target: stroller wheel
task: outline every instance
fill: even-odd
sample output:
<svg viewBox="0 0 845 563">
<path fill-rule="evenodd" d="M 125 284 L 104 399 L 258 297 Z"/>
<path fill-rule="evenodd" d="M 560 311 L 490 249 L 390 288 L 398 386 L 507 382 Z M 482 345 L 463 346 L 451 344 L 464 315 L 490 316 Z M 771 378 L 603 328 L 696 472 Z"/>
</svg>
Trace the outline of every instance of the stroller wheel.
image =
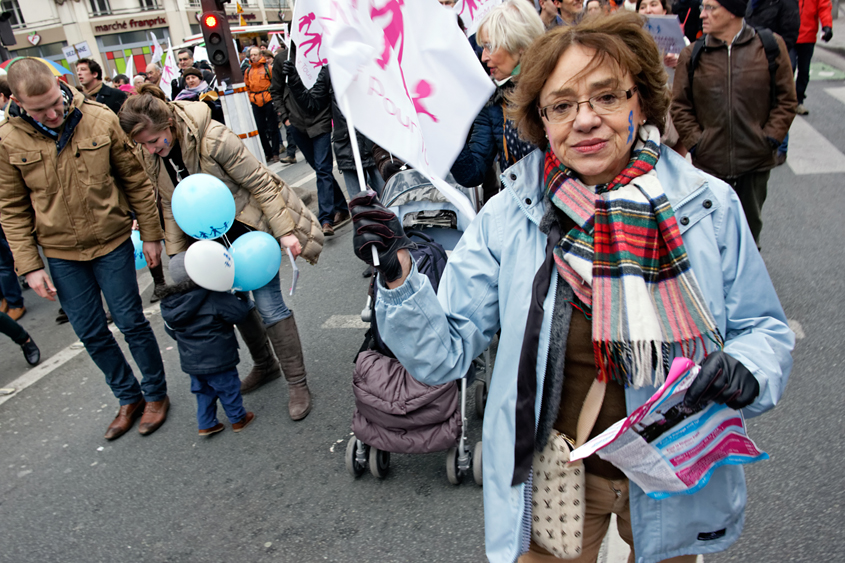
<svg viewBox="0 0 845 563">
<path fill-rule="evenodd" d="M 359 463 L 356 459 L 357 446 L 358 442 L 357 438 L 353 435 L 348 442 L 345 455 L 346 467 L 350 474 L 354 477 L 359 477 L 364 473 L 366 466 Z"/>
<path fill-rule="evenodd" d="M 375 477 L 381 479 L 385 478 L 389 469 L 390 461 L 390 453 L 371 446 L 369 453 L 369 465 L 371 474 Z"/>
<path fill-rule="evenodd" d="M 454 485 L 460 485 L 463 479 L 463 473 L 458 468 L 458 452 L 457 447 L 451 447 L 447 453 L 446 466 L 447 478 L 449 482 Z"/>
<path fill-rule="evenodd" d="M 473 477 L 476 484 L 483 487 L 482 458 L 482 442 L 478 441 L 475 446 L 472 461 L 472 465 Z"/>
<path fill-rule="evenodd" d="M 475 410 L 478 417 L 483 419 L 487 398 L 487 382 L 482 379 L 480 379 L 476 385 L 475 390 Z"/>
</svg>

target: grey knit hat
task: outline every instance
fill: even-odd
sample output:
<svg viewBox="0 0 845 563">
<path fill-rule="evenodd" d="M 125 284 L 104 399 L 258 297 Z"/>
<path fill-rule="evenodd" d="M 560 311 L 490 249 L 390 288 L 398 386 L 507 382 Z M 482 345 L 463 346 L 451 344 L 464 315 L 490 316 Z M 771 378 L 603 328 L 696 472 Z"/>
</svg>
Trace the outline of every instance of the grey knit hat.
<svg viewBox="0 0 845 563">
<path fill-rule="evenodd" d="M 178 284 L 186 280 L 190 279 L 185 267 L 185 257 L 186 253 L 182 252 L 171 257 L 169 263 L 169 272 L 174 284 Z"/>
</svg>

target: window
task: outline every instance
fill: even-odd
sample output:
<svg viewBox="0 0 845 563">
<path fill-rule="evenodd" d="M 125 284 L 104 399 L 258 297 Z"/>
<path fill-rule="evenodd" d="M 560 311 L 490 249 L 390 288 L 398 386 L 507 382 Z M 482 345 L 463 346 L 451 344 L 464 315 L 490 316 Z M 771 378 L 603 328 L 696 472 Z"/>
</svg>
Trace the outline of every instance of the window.
<svg viewBox="0 0 845 563">
<path fill-rule="evenodd" d="M 67 47 L 67 41 L 58 43 L 44 44 L 33 47 L 11 51 L 11 55 L 14 57 L 38 57 L 57 61 L 65 58 L 63 52 L 62 47 Z"/>
<path fill-rule="evenodd" d="M 10 21 L 12 28 L 20 28 L 25 27 L 25 22 L 21 13 L 18 0 L 3 0 L 0 3 L 0 12 L 10 12 L 12 15 Z"/>
<path fill-rule="evenodd" d="M 157 0 L 140 0 L 140 7 L 142 11 L 156 10 L 159 9 L 158 2 Z"/>
<path fill-rule="evenodd" d="M 264 5 L 266 9 L 271 10 L 285 10 L 289 9 L 289 0 L 264 0 Z"/>
<path fill-rule="evenodd" d="M 111 12 L 110 6 L 108 0 L 90 0 L 90 4 L 91 8 L 92 16 L 96 16 L 109 15 Z"/>
</svg>

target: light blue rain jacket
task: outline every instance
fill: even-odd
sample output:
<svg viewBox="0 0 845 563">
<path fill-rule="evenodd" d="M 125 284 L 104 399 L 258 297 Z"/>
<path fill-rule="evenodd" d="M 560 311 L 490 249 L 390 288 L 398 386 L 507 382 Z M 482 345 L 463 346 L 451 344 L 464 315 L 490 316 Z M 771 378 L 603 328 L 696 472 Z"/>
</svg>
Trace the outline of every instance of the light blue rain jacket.
<svg viewBox="0 0 845 563">
<path fill-rule="evenodd" d="M 420 381 L 434 385 L 460 378 L 501 327 L 500 341 L 483 422 L 483 462 L 486 551 L 490 562 L 513 563 L 527 547 L 530 530 L 530 504 L 526 505 L 525 484 L 512 487 L 518 366 L 534 276 L 543 261 L 546 237 L 538 228 L 548 202 L 543 193 L 543 152 L 535 151 L 501 175 L 504 191 L 489 201 L 467 230 L 449 260 L 437 296 L 426 277 L 414 270 L 403 285 L 391 291 L 380 287 L 376 307 L 377 319 L 383 338 L 402 364 Z M 691 166 L 675 152 L 662 147 L 656 171 L 674 211 L 696 278 L 726 342 L 724 351 L 743 363 L 760 382 L 760 395 L 744 412 L 746 416 L 756 416 L 773 407 L 781 397 L 791 368 L 794 339 L 764 264 L 748 228 L 738 197 L 727 184 Z M 743 528 L 747 489 L 741 466 L 722 466 L 713 473 L 708 485 L 696 493 L 652 501 L 632 482 L 630 486 L 630 504 L 637 563 L 649 563 L 684 554 L 710 553 L 724 550 L 738 538 Z M 539 416 L 556 288 L 561 278 L 555 275 L 545 301 L 536 372 L 538 380 L 535 419 Z M 629 414 L 656 392 L 655 387 L 627 388 L 626 403 Z"/>
</svg>

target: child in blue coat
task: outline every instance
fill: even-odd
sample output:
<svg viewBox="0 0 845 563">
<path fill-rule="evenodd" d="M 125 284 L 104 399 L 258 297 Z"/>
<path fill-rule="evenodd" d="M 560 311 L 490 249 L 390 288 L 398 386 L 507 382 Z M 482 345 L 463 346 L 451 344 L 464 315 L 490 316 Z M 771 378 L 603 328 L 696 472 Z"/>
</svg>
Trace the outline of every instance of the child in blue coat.
<svg viewBox="0 0 845 563">
<path fill-rule="evenodd" d="M 196 285 L 188 276 L 184 266 L 184 252 L 171 258 L 169 268 L 174 284 L 164 291 L 161 302 L 161 310 L 166 332 L 177 341 L 181 367 L 191 377 L 191 390 L 196 396 L 198 408 L 197 415 L 200 436 L 207 436 L 224 430 L 224 425 L 217 420 L 217 400 L 219 399 L 234 431 L 239 432 L 253 420 L 255 415 L 244 410 L 240 388 L 240 381 L 236 367 L 239 361 L 237 341 L 233 325 L 242 321 L 249 311 L 249 304 L 232 294 L 207 290 Z"/>
</svg>

